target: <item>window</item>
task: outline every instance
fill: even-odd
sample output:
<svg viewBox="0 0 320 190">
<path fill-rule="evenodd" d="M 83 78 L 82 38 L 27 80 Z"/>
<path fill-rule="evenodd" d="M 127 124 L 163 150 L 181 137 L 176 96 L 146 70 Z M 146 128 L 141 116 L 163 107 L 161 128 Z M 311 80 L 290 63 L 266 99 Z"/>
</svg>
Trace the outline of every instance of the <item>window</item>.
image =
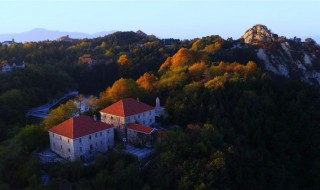
<svg viewBox="0 0 320 190">
<path fill-rule="evenodd" d="M 149 115 L 151 115 L 151 111 L 149 111 Z"/>
<path fill-rule="evenodd" d="M 145 113 L 143 113 L 143 118 L 145 115 Z"/>
<path fill-rule="evenodd" d="M 60 140 L 62 140 L 61 136 L 60 135 Z"/>
<path fill-rule="evenodd" d="M 70 148 L 68 148 L 68 152 L 70 152 Z"/>
<path fill-rule="evenodd" d="M 95 133 L 95 137 L 97 138 L 97 133 Z"/>
<path fill-rule="evenodd" d="M 52 134 L 53 139 L 54 138 L 54 134 Z"/>
<path fill-rule="evenodd" d="M 82 152 L 82 147 L 80 147 L 80 152 Z"/>
<path fill-rule="evenodd" d="M 54 148 L 55 147 L 55 143 L 53 143 Z"/>
<path fill-rule="evenodd" d="M 98 142 L 96 142 L 96 148 L 98 146 Z"/>
<path fill-rule="evenodd" d="M 152 121 L 152 119 L 150 119 L 150 124 Z"/>
<path fill-rule="evenodd" d="M 89 140 L 91 140 L 91 135 L 89 135 Z"/>
<path fill-rule="evenodd" d="M 100 136 L 102 136 L 102 132 L 100 132 Z"/>
<path fill-rule="evenodd" d="M 100 143 L 102 146 L 102 141 Z"/>
<path fill-rule="evenodd" d="M 62 150 L 62 145 L 60 146 L 61 148 Z"/>
<path fill-rule="evenodd" d="M 107 130 L 107 134 L 109 134 L 109 130 Z"/>
<path fill-rule="evenodd" d="M 138 118 L 140 118 L 140 114 L 139 113 Z"/>
<path fill-rule="evenodd" d="M 143 121 L 143 124 L 145 124 L 145 121 Z"/>
<path fill-rule="evenodd" d="M 69 140 L 68 138 L 68 142 L 69 144 Z"/>
<path fill-rule="evenodd" d="M 80 144 L 82 141 L 80 137 L 79 140 Z"/>
</svg>

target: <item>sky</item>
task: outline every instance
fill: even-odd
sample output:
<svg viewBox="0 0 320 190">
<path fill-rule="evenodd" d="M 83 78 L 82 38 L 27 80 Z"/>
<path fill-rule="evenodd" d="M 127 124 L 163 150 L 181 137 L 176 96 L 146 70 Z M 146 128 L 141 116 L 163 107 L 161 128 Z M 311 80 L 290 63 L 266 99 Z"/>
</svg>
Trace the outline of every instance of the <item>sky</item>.
<svg viewBox="0 0 320 190">
<path fill-rule="evenodd" d="M 9 33 L 18 33 L 27 31 L 36 28 L 42 28 L 53 30 L 72 32 L 82 32 L 91 34 L 96 32 L 116 30 L 117 31 L 132 31 L 141 30 L 148 34 L 153 34 L 160 38 L 170 38 L 189 39 L 198 38 L 211 35 L 219 35 L 225 38 L 232 37 L 237 40 L 248 29 L 257 24 L 264 24 L 275 33 L 281 36 L 294 37 L 307 37 L 320 36 L 320 0 L 227 0 L 208 0 L 204 1 L 180 0 L 169 1 L 169 0 L 157 1 L 153 0 L 145 1 L 126 0 L 128 1 L 116 0 L 81 1 L 73 0 L 54 0 L 30 1 L 26 0 L 10 1 L 6 1 L 0 0 L 1 13 L 0 14 L 0 34 Z"/>
</svg>

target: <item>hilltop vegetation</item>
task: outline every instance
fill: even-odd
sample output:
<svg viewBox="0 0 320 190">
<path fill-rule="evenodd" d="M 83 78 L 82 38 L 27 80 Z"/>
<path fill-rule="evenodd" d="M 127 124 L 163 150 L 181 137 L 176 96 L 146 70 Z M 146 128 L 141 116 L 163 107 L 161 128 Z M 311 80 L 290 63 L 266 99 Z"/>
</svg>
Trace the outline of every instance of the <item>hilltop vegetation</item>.
<svg viewBox="0 0 320 190">
<path fill-rule="evenodd" d="M 117 33 L 101 38 L 71 42 L 52 42 L 30 43 L 0 48 L 0 59 L 5 60 L 21 56 L 27 63 L 27 70 L 16 70 L 11 73 L 0 73 L 1 87 L 1 114 L 0 177 L 0 188 L 39 188 L 40 165 L 29 155 L 32 151 L 43 148 L 47 143 L 46 130 L 70 116 L 76 111 L 73 102 L 69 102 L 51 111 L 49 118 L 39 125 L 25 126 L 24 114 L 27 108 L 41 104 L 71 89 L 79 89 L 81 93 L 99 95 L 91 101 L 90 109 L 86 114 L 94 114 L 106 106 L 120 99 L 128 97 L 137 98 L 153 106 L 155 97 L 159 96 L 166 109 L 167 117 L 159 119 L 162 124 L 177 124 L 179 128 L 166 132 L 156 148 L 158 155 L 155 160 L 146 170 L 140 171 L 132 158 L 111 155 L 109 159 L 97 158 L 97 165 L 84 168 L 78 163 L 57 165 L 49 172 L 51 179 L 47 188 L 65 188 L 71 185 L 78 189 L 102 189 L 106 188 L 119 189 L 183 189 L 319 189 L 319 169 L 320 117 L 319 88 L 306 83 L 277 76 L 264 67 L 264 61 L 258 58 L 255 51 L 256 47 L 275 51 L 273 44 L 280 43 L 277 36 L 264 32 L 265 38 L 256 38 L 256 34 L 251 30 L 244 40 L 225 40 L 218 36 L 211 36 L 189 41 L 170 40 L 162 41 L 153 36 L 140 35 L 132 32 Z M 301 46 L 317 53 L 317 45 L 306 42 Z M 314 59 L 309 69 L 315 69 L 318 60 Z M 86 58 L 91 58 L 95 63 L 85 63 Z M 248 39 L 251 33 L 255 34 L 253 38 Z M 292 45 L 300 43 L 291 41 Z M 9 176 L 17 176 L 14 180 Z M 24 160 L 19 156 L 24 154 Z"/>
</svg>

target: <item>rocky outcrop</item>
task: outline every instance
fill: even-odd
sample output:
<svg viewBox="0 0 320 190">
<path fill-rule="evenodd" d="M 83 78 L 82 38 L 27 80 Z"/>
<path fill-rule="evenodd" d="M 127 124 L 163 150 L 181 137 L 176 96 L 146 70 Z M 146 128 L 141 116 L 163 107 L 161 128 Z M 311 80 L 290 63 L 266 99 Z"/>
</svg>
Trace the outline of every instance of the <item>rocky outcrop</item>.
<svg viewBox="0 0 320 190">
<path fill-rule="evenodd" d="M 142 37 L 144 38 L 148 36 L 147 34 L 140 30 L 139 30 L 135 32 L 137 33 L 135 34 L 137 34 Z"/>
<path fill-rule="evenodd" d="M 241 37 L 244 41 L 246 43 L 254 43 L 255 41 L 266 42 L 271 42 L 276 40 L 277 38 L 277 36 L 271 33 L 271 32 L 266 26 L 262 25 L 259 24 L 254 26 L 250 29 L 246 31 L 244 35 Z"/>
<path fill-rule="evenodd" d="M 262 25 L 255 25 L 250 29 L 246 31 L 244 35 L 240 39 L 242 42 L 242 48 L 246 47 L 255 53 L 263 68 L 268 71 L 277 75 L 283 76 L 287 78 L 293 79 L 297 79 L 311 84 L 316 84 L 320 85 L 320 46 L 315 43 L 312 39 L 307 39 L 304 43 L 296 38 L 292 39 L 287 39 L 284 37 L 279 38 L 277 34 L 273 34 L 266 26 Z"/>
</svg>

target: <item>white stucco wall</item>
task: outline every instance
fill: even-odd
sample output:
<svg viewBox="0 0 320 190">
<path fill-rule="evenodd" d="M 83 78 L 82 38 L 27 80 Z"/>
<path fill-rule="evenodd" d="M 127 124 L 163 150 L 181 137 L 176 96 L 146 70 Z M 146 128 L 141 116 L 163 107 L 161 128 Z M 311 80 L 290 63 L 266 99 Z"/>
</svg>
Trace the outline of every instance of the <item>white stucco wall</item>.
<svg viewBox="0 0 320 190">
<path fill-rule="evenodd" d="M 100 112 L 101 116 L 101 121 L 108 124 L 115 126 L 126 125 L 130 123 L 135 123 L 137 122 L 142 125 L 146 126 L 150 126 L 155 123 L 155 109 L 148 111 L 126 117 L 122 117 L 104 113 Z"/>
<path fill-rule="evenodd" d="M 107 124 L 113 125 L 113 126 L 117 127 L 124 124 L 125 122 L 125 121 L 124 117 L 122 117 L 114 115 L 104 113 L 100 112 L 101 116 L 101 122 L 103 122 Z"/>
<path fill-rule="evenodd" d="M 110 128 L 110 129 L 103 130 L 98 132 L 83 136 L 78 138 L 72 139 L 56 134 L 49 132 L 50 142 L 50 147 L 52 151 L 56 153 L 62 157 L 66 159 L 73 160 L 80 157 L 80 156 L 89 152 L 90 150 L 90 145 L 92 145 L 92 151 L 106 152 L 106 151 L 114 146 L 114 128 Z"/>
<path fill-rule="evenodd" d="M 129 129 L 128 128 L 127 133 L 128 142 L 133 142 L 137 140 L 138 136 L 137 137 L 137 132 L 133 130 Z"/>
<path fill-rule="evenodd" d="M 68 138 L 51 132 L 49 132 L 50 140 L 50 144 L 51 150 L 59 155 L 65 159 L 74 160 L 73 140 L 73 139 Z"/>
</svg>

